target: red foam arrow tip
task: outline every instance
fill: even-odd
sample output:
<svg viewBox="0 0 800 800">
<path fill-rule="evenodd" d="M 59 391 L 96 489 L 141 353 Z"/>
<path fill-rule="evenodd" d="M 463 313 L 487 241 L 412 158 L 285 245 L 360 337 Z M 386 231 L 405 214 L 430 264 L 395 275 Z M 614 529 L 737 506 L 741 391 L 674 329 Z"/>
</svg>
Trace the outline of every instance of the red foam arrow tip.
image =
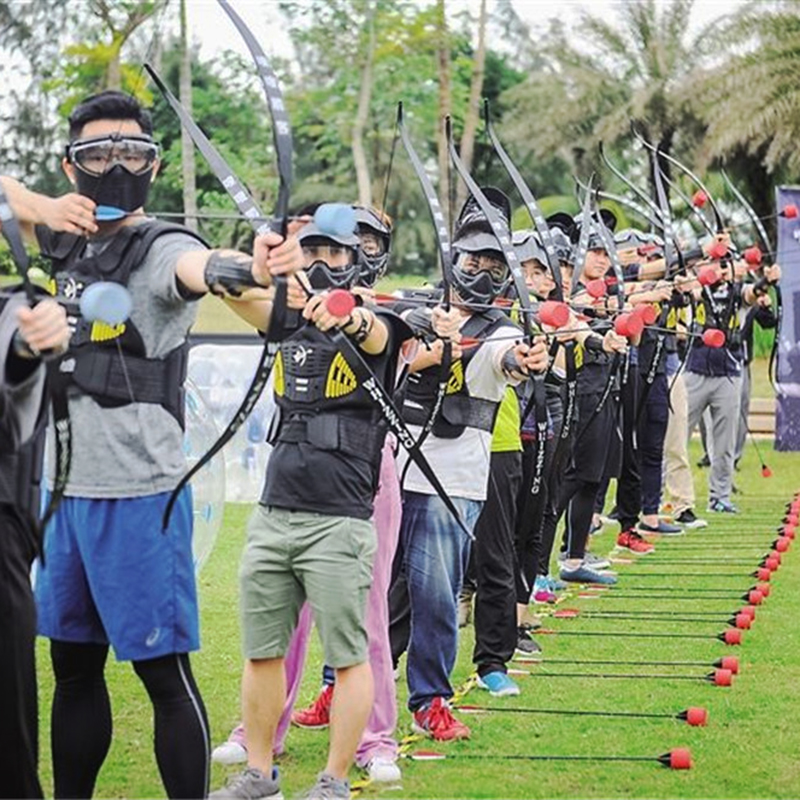
<svg viewBox="0 0 800 800">
<path fill-rule="evenodd" d="M 555 618 L 573 618 L 578 617 L 580 613 L 579 609 L 571 608 L 567 608 L 563 609 L 559 609 L 551 615 Z"/>
<path fill-rule="evenodd" d="M 568 323 L 570 316 L 569 308 L 565 303 L 554 301 L 546 301 L 540 306 L 539 313 L 539 318 L 542 323 L 559 329 Z"/>
<path fill-rule="evenodd" d="M 763 255 L 760 249 L 756 246 L 753 246 L 746 249 L 743 254 L 745 260 L 749 267 L 754 268 L 760 267 L 763 259 Z"/>
<path fill-rule="evenodd" d="M 683 748 L 675 748 L 668 754 L 666 754 L 668 761 L 666 762 L 671 769 L 682 770 L 691 769 L 692 765 L 692 759 L 689 749 Z"/>
<path fill-rule="evenodd" d="M 709 257 L 715 260 L 720 260 L 726 256 L 727 256 L 729 251 L 727 245 L 723 242 L 717 241 L 709 248 L 708 253 Z"/>
<path fill-rule="evenodd" d="M 708 195 L 702 190 L 697 190 L 693 195 L 691 201 L 693 206 L 697 208 L 703 208 L 708 200 Z"/>
<path fill-rule="evenodd" d="M 713 672 L 709 678 L 717 686 L 723 686 L 727 687 L 732 685 L 733 676 L 731 671 L 726 669 L 718 669 Z"/>
<path fill-rule="evenodd" d="M 761 471 L 762 477 L 766 478 L 770 478 L 773 474 L 770 468 L 766 465 L 762 465 Z"/>
<path fill-rule="evenodd" d="M 607 292 L 607 287 L 606 282 L 602 279 L 595 279 L 587 282 L 586 287 L 586 291 L 592 298 L 597 299 L 605 296 Z"/>
<path fill-rule="evenodd" d="M 740 613 L 735 616 L 734 621 L 736 628 L 746 630 L 751 628 L 754 620 L 750 615 Z"/>
<path fill-rule="evenodd" d="M 343 289 L 335 289 L 329 293 L 325 301 L 326 310 L 333 316 L 338 317 L 345 317 L 349 316 L 355 307 L 356 303 L 355 298 L 353 294 Z"/>
<path fill-rule="evenodd" d="M 688 724 L 694 726 L 705 726 L 707 723 L 708 714 L 706 709 L 702 707 L 689 707 L 682 715 Z"/>
<path fill-rule="evenodd" d="M 792 204 L 788 204 L 780 211 L 780 216 L 788 219 L 792 219 L 798 217 L 798 209 L 796 205 Z"/>
<path fill-rule="evenodd" d="M 715 663 L 720 668 L 730 670 L 731 673 L 735 675 L 739 673 L 739 661 L 737 657 L 729 656 L 724 656 Z"/>
<path fill-rule="evenodd" d="M 741 644 L 742 638 L 742 631 L 739 629 L 728 629 L 718 636 L 725 644 L 732 646 Z"/>
<path fill-rule="evenodd" d="M 771 586 L 767 583 L 760 583 L 756 585 L 755 590 L 761 593 L 764 598 L 769 597 L 771 590 Z"/>
<path fill-rule="evenodd" d="M 703 332 L 702 337 L 703 344 L 708 347 L 714 349 L 721 348 L 725 343 L 725 333 L 721 330 L 712 328 Z"/>
<path fill-rule="evenodd" d="M 755 606 L 760 605 L 763 601 L 763 594 L 759 591 L 754 590 L 749 592 L 746 596 L 747 602 Z"/>
</svg>

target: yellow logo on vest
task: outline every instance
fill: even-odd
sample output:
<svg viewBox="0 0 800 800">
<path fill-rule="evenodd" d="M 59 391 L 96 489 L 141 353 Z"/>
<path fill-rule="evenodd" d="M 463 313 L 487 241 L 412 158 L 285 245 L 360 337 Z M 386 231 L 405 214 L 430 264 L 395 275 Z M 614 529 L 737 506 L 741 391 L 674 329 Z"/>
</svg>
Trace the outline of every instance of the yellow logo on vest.
<svg viewBox="0 0 800 800">
<path fill-rule="evenodd" d="M 447 384 L 446 395 L 458 393 L 462 389 L 464 382 L 463 362 L 459 359 L 451 364 L 450 376 Z"/>
<path fill-rule="evenodd" d="M 585 357 L 585 349 L 583 343 L 578 343 L 575 348 L 575 366 L 576 370 L 581 369 L 584 363 Z"/>
<path fill-rule="evenodd" d="M 273 368 L 273 388 L 276 396 L 283 397 L 285 390 L 285 384 L 283 362 L 281 350 L 279 351 L 276 358 Z"/>
<path fill-rule="evenodd" d="M 697 308 L 696 316 L 696 320 L 699 325 L 704 325 L 707 317 L 705 303 L 700 303 Z"/>
<path fill-rule="evenodd" d="M 126 328 L 124 323 L 112 326 L 100 321 L 95 321 L 92 325 L 90 336 L 91 342 L 103 342 L 112 340 L 120 337 L 125 332 Z"/>
<path fill-rule="evenodd" d="M 357 387 L 357 380 L 351 368 L 341 353 L 337 353 L 332 363 L 328 373 L 325 389 L 325 398 L 338 398 L 346 395 L 354 391 Z"/>
</svg>

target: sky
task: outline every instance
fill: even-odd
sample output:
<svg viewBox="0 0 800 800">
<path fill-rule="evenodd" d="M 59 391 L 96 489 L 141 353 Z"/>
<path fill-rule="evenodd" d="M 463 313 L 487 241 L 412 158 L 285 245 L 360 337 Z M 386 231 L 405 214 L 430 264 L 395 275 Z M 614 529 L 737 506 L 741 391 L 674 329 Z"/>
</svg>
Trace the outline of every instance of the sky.
<svg viewBox="0 0 800 800">
<path fill-rule="evenodd" d="M 215 0 L 189 0 L 189 21 L 194 41 L 200 44 L 202 57 L 210 57 L 223 49 L 230 49 L 245 55 L 246 49 L 238 35 Z M 534 29 L 548 24 L 551 19 L 558 17 L 569 27 L 576 22 L 582 11 L 587 10 L 606 19 L 613 19 L 616 8 L 624 2 L 636 2 L 636 0 L 511 0 L 520 17 Z M 280 34 L 281 18 L 277 0 L 231 0 L 233 6 L 249 26 L 268 55 L 291 56 L 291 48 L 287 37 Z M 688 25 L 689 32 L 696 32 L 713 19 L 735 9 L 744 0 L 696 0 Z M 448 13 L 454 15 L 466 9 L 477 17 L 480 0 L 447 0 Z M 491 14 L 493 2 L 489 0 L 489 13 Z"/>
</svg>

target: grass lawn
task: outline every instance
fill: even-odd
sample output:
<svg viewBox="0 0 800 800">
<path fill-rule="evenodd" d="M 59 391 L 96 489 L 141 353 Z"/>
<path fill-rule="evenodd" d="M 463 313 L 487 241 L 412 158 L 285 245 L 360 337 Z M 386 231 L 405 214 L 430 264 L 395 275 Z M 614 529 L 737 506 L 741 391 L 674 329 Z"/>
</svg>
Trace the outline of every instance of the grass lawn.
<svg viewBox="0 0 800 800">
<path fill-rule="evenodd" d="M 396 797 L 787 797 L 800 797 L 800 703 L 795 692 L 800 680 L 800 559 L 797 543 L 774 578 L 774 589 L 740 647 L 727 647 L 712 637 L 727 627 L 722 621 L 694 623 L 590 619 L 545 621 L 557 630 L 658 631 L 709 635 L 707 640 L 560 636 L 540 636 L 547 657 L 689 660 L 711 661 L 724 655 L 739 655 L 743 668 L 730 689 L 699 681 L 671 680 L 518 677 L 523 692 L 520 698 L 494 699 L 473 688 L 467 702 L 503 706 L 526 706 L 678 713 L 691 705 L 709 709 L 709 726 L 696 729 L 676 720 L 619 719 L 494 713 L 464 717 L 474 732 L 471 741 L 435 747 L 457 756 L 517 754 L 608 754 L 656 756 L 676 747 L 690 747 L 696 764 L 691 771 L 670 771 L 653 762 L 634 763 L 509 761 L 500 759 L 403 762 L 403 791 L 366 787 L 362 795 Z M 594 610 L 655 609 L 681 613 L 719 611 L 720 621 L 743 603 L 734 596 L 754 583 L 743 565 L 658 566 L 659 560 L 698 557 L 705 551 L 679 550 L 691 543 L 752 542 L 751 550 L 706 551 L 721 558 L 747 558 L 754 564 L 782 516 L 783 505 L 800 486 L 800 454 L 768 453 L 775 477 L 762 479 L 750 445 L 738 481 L 745 493 L 739 496 L 740 516 L 711 519 L 708 529 L 663 544 L 640 565 L 620 566 L 620 586 L 667 585 L 670 599 L 573 600 L 565 604 Z M 214 744 L 222 741 L 238 718 L 240 666 L 236 574 L 248 506 L 230 504 L 218 543 L 200 578 L 204 648 L 192 661 L 209 713 Z M 114 742 L 97 784 L 96 797 L 163 797 L 163 792 L 152 752 L 151 712 L 145 693 L 128 665 L 110 663 L 107 671 L 114 713 Z M 280 764 L 287 798 L 309 787 L 323 765 L 327 733 L 293 729 Z M 41 762 L 45 793 L 52 794 L 48 721 L 53 686 L 45 641 L 38 651 L 41 701 Z M 652 672 L 702 676 L 712 667 L 587 667 L 553 664 L 550 671 Z M 320 674 L 320 649 L 315 635 L 300 700 L 304 705 L 316 695 Z M 463 630 L 453 684 L 462 685 L 471 674 L 472 628 Z M 409 732 L 405 682 L 398 682 L 400 736 Z M 712 600 L 681 589 L 700 586 L 731 592 L 731 599 Z M 615 536 L 609 528 L 591 541 L 595 552 L 608 552 Z M 680 575 L 704 570 L 737 572 L 735 577 Z M 230 770 L 214 766 L 211 786 L 220 786 Z M 666 571 L 672 576 L 647 578 L 624 573 Z M 705 477 L 697 476 L 698 499 L 705 495 Z"/>
</svg>

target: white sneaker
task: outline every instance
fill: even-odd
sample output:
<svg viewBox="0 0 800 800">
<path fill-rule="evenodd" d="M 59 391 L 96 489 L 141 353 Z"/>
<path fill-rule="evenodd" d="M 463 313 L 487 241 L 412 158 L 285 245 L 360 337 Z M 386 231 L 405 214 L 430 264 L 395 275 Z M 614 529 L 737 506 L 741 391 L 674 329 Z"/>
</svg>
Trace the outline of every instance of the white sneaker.
<svg viewBox="0 0 800 800">
<path fill-rule="evenodd" d="M 229 740 L 218 746 L 212 751 L 212 761 L 219 764 L 228 765 L 238 764 L 247 762 L 247 750 L 243 745 L 237 742 Z"/>
<path fill-rule="evenodd" d="M 367 769 L 370 780 L 382 783 L 396 783 L 400 781 L 402 776 L 401 771 L 395 759 L 384 756 L 377 756 L 370 760 Z"/>
</svg>

